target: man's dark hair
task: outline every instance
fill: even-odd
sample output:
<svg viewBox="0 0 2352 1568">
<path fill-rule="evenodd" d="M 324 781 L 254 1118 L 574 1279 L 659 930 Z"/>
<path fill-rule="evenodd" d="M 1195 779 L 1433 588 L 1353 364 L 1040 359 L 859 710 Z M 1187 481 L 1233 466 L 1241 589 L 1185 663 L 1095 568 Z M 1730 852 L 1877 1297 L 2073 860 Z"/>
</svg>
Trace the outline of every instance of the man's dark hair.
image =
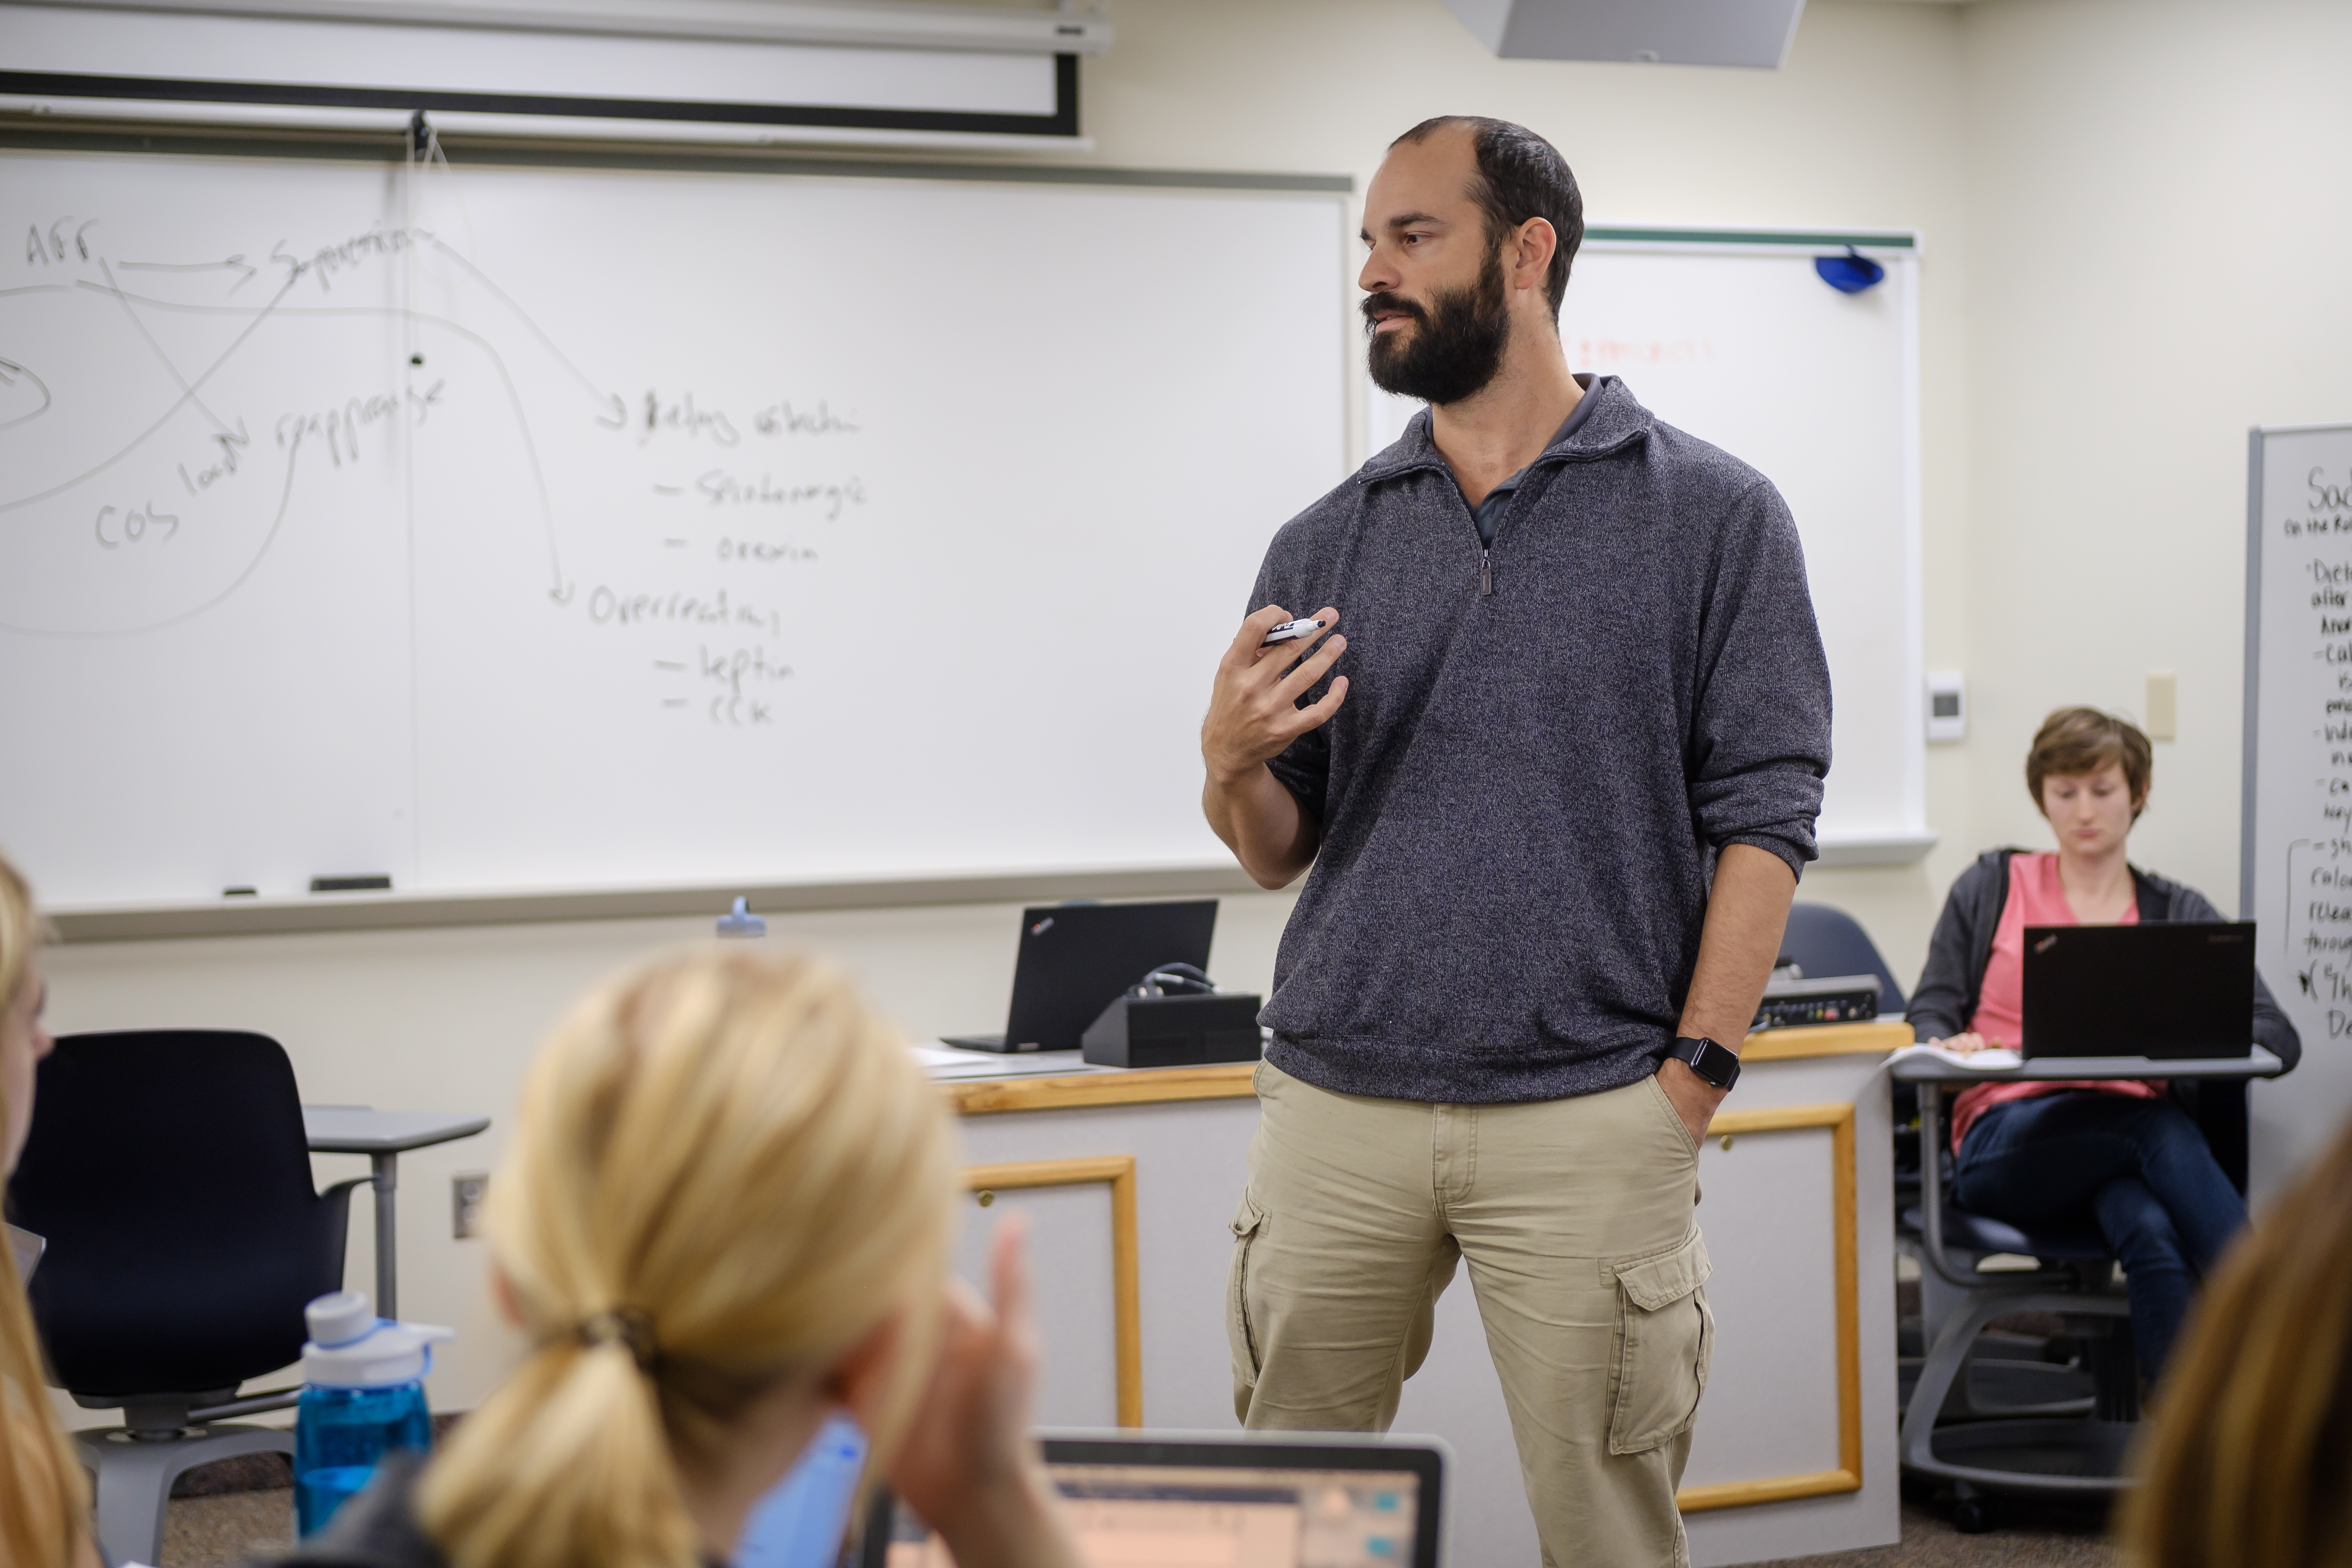
<svg viewBox="0 0 2352 1568">
<path fill-rule="evenodd" d="M 1469 193 L 1484 214 L 1490 246 L 1499 245 L 1504 235 L 1532 217 L 1543 217 L 1555 231 L 1558 244 L 1547 280 L 1546 294 L 1556 319 L 1563 301 L 1573 259 L 1585 232 L 1581 197 L 1575 177 L 1562 155 L 1548 140 L 1518 124 L 1486 117 L 1449 115 L 1428 119 L 1399 136 L 1391 145 L 1423 142 L 1440 130 L 1459 125 L 1471 131 L 1478 177 Z"/>
</svg>

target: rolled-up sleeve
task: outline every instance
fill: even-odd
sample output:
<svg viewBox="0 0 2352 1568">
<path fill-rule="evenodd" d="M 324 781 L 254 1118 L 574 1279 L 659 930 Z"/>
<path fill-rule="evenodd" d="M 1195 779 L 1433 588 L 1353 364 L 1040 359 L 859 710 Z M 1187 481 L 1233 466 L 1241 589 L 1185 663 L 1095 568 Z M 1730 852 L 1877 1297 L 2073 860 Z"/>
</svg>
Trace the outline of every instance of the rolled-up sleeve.
<svg viewBox="0 0 2352 1568">
<path fill-rule="evenodd" d="M 1744 843 L 1777 855 L 1797 874 L 1819 853 L 1815 827 L 1831 757 L 1832 698 L 1828 667 L 1811 599 L 1801 540 L 1786 505 L 1769 482 L 1759 482 L 1740 494 L 1710 573 L 1687 742 L 1690 805 L 1701 837 L 1716 849 Z"/>
</svg>

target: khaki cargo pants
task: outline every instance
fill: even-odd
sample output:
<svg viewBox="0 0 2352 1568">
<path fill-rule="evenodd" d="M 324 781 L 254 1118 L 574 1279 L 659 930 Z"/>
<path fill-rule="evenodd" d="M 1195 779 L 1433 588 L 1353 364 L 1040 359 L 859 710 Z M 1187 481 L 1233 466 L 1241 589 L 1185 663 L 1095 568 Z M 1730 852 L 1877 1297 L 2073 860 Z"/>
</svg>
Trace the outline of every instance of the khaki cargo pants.
<svg viewBox="0 0 2352 1568">
<path fill-rule="evenodd" d="M 1462 1106 L 1360 1098 L 1317 1089 L 1263 1062 L 1255 1076 L 1263 1111 L 1234 1232 L 1227 1309 L 1238 1415 L 1250 1429 L 1385 1431 L 1431 1343 L 1434 1303 L 1465 1259 L 1507 1408 L 1547 1568 L 1685 1568 L 1688 1552 L 1675 1500 L 1712 1349 L 1713 1323 L 1703 1289 L 1709 1267 L 1695 1222 L 1696 1149 L 1654 1079 L 1591 1096 L 1526 1104 Z"/>
</svg>

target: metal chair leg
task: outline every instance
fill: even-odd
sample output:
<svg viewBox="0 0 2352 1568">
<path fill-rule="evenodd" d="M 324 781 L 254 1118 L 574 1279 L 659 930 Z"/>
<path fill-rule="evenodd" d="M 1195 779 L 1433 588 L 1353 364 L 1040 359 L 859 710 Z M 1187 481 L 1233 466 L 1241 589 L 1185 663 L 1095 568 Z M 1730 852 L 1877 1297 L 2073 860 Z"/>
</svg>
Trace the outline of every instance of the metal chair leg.
<svg viewBox="0 0 2352 1568">
<path fill-rule="evenodd" d="M 107 1560 L 154 1563 L 160 1559 L 166 1506 L 173 1484 L 185 1471 L 219 1460 L 257 1452 L 294 1453 L 294 1437 L 290 1429 L 242 1425 L 221 1425 L 197 1429 L 193 1436 L 167 1441 L 140 1441 L 120 1427 L 76 1433 L 75 1440 L 84 1465 L 93 1475 L 99 1542 Z"/>
</svg>

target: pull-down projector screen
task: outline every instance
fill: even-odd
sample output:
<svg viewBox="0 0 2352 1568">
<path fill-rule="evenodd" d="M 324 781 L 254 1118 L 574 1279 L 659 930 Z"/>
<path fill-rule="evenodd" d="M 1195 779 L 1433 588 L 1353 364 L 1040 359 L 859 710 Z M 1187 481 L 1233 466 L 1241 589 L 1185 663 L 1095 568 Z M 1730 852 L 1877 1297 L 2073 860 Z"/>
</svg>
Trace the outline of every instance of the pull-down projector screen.
<svg viewBox="0 0 2352 1568">
<path fill-rule="evenodd" d="M 796 128 L 1071 139 L 1077 135 L 1076 50 L 1103 47 L 1103 25 L 1041 11 L 1027 26 L 986 33 L 906 29 L 906 43 L 886 42 L 888 29 L 803 27 L 804 34 L 858 42 L 805 41 L 787 24 L 813 7 L 704 5 L 573 12 L 545 6 L 284 5 L 269 15 L 197 14 L 176 6 L 0 5 L 0 97 L 70 111 L 154 112 L 174 105 L 347 111 L 497 118 L 502 128 L 540 133 L 628 125 L 636 135 L 682 132 L 751 136 Z"/>
</svg>

